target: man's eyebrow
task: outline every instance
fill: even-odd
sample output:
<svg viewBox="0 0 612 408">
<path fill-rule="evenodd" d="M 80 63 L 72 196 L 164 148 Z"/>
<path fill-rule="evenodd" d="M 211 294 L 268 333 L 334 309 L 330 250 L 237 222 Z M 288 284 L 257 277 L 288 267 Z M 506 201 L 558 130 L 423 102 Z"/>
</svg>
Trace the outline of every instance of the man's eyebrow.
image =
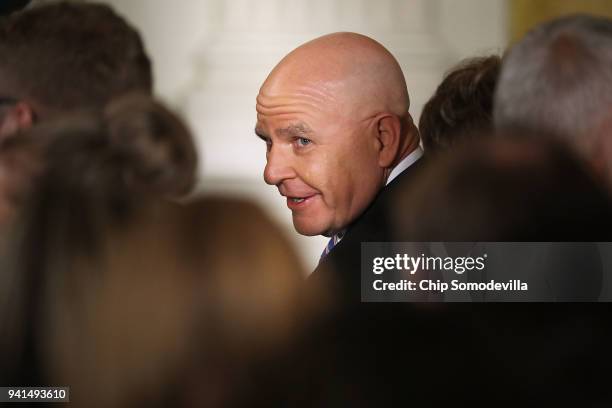
<svg viewBox="0 0 612 408">
<path fill-rule="evenodd" d="M 282 136 L 303 137 L 309 135 L 312 131 L 306 124 L 302 123 L 293 124 L 283 128 L 276 129 L 276 133 Z"/>
</svg>

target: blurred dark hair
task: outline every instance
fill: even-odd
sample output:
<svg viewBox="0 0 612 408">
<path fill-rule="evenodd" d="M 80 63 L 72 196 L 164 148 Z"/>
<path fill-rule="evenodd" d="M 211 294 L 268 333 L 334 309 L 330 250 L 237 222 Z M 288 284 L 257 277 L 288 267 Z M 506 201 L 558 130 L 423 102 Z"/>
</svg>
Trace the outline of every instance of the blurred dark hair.
<svg viewBox="0 0 612 408">
<path fill-rule="evenodd" d="M 471 137 L 477 132 L 492 128 L 493 97 L 501 65 L 501 60 L 499 56 L 493 55 L 487 57 L 468 59 L 463 61 L 451 70 L 445 77 L 423 109 L 419 123 L 419 128 L 425 149 L 429 152 L 445 150 L 456 144 L 460 140 Z"/>
<path fill-rule="evenodd" d="M 151 65 L 138 32 L 107 5 L 90 3 L 55 2 L 34 7 L 13 14 L 0 20 L 0 72 L 3 79 L 0 83 L 2 96 L 25 100 L 34 104 L 38 114 L 45 111 L 60 111 L 103 106 L 113 98 L 132 91 L 152 92 L 152 78 Z"/>
<path fill-rule="evenodd" d="M 11 336 L 0 339 L 0 353 L 6 368 L 0 369 L 0 382 L 15 384 L 71 384 L 71 403 L 79 407 L 125 407 L 226 406 L 230 403 L 252 406 L 251 396 L 260 394 L 251 388 L 250 377 L 261 360 L 272 359 L 289 347 L 310 313 L 300 291 L 303 278 L 300 261 L 282 232 L 259 207 L 245 201 L 216 197 L 196 198 L 182 204 L 166 199 L 184 191 L 192 183 L 196 160 L 192 142 L 181 121 L 159 104 L 142 95 L 130 95 L 112 103 L 103 111 L 85 112 L 45 122 L 6 144 L 22 148 L 42 164 L 34 174 L 21 211 L 5 233 L 0 260 L 0 288 L 11 287 L 0 306 L 0 326 L 11 329 Z M 92 401 L 91 395 L 98 389 L 108 390 Z"/>
<path fill-rule="evenodd" d="M 131 94 L 113 101 L 103 112 L 95 111 L 66 116 L 60 119 L 46 122 L 35 128 L 27 135 L 33 145 L 44 144 L 44 148 L 37 150 L 44 154 L 39 159 L 43 167 L 39 177 L 31 186 L 32 191 L 24 208 L 26 217 L 37 220 L 32 222 L 34 229 L 52 223 L 57 225 L 78 226 L 79 234 L 69 234 L 61 230 L 41 229 L 53 235 L 57 233 L 75 241 L 66 243 L 68 248 L 93 246 L 98 229 L 105 225 L 111 226 L 122 222 L 139 210 L 144 201 L 154 197 L 175 198 L 187 193 L 194 186 L 197 157 L 192 137 L 181 120 L 160 104 L 145 95 Z"/>
<path fill-rule="evenodd" d="M 99 202 L 99 212 L 72 216 L 73 208 L 63 205 L 71 198 L 58 192 L 45 200 L 53 206 L 37 207 L 33 218 L 26 218 L 12 237 L 15 250 L 8 258 L 16 258 L 9 271 L 21 277 L 11 290 L 22 297 L 11 311 L 12 327 L 22 331 L 7 348 L 12 354 L 4 360 L 9 368 L 11 362 L 20 369 L 4 373 L 3 379 L 15 384 L 50 383 L 71 384 L 71 404 L 88 407 L 171 406 L 226 406 L 229 401 L 251 406 L 248 375 L 260 361 L 272 357 L 289 347 L 309 313 L 299 291 L 303 276 L 297 255 L 280 230 L 259 208 L 248 202 L 216 197 L 204 197 L 182 205 L 150 197 L 134 212 L 117 217 L 103 210 L 109 202 Z M 110 390 L 92 401 L 91 394 L 101 388 Z M 14 351 L 24 347 L 22 360 Z M 0 317 L 10 311 L 1 309 Z"/>
<path fill-rule="evenodd" d="M 46 168 L 38 184 L 47 189 L 71 189 L 76 193 L 85 193 L 106 198 L 100 202 L 112 202 L 113 197 L 126 197 L 130 191 L 168 197 L 176 197 L 186 193 L 194 185 L 197 155 L 192 137 L 182 120 L 162 105 L 146 95 L 135 93 L 114 100 L 102 111 L 95 110 L 77 113 L 44 123 L 36 127 L 27 135 L 32 145 L 44 144 L 42 162 Z"/>
<path fill-rule="evenodd" d="M 145 94 L 127 94 L 113 101 L 103 111 L 93 110 L 71 114 L 44 122 L 25 134 L 4 140 L 0 145 L 0 228 L 13 217 L 14 212 L 23 206 L 28 196 L 39 188 L 53 190 L 72 186 L 75 194 L 83 194 L 83 190 L 90 189 L 104 202 L 111 201 L 115 198 L 120 201 L 133 196 L 125 192 L 134 191 L 167 197 L 179 197 L 187 193 L 195 183 L 197 156 L 191 134 L 180 119 L 164 107 Z M 82 205 L 80 212 L 86 208 L 86 202 L 75 196 L 75 205 Z M 45 180 L 36 182 L 37 175 L 41 175 Z"/>
<path fill-rule="evenodd" d="M 574 155 L 565 147 L 548 137 L 535 138 L 526 134 L 522 136 L 500 136 L 493 139 L 489 133 L 481 137 L 429 162 L 418 180 L 402 193 L 395 209 L 398 241 L 590 241 L 605 240 L 610 230 L 609 198 L 602 186 Z"/>
<path fill-rule="evenodd" d="M 17 208 L 16 215 L 1 228 L 2 260 L 0 266 L 4 279 L 12 280 L 16 299 L 7 301 L 15 306 L 14 318 L 7 320 L 9 327 L 19 325 L 22 320 L 26 322 L 24 332 L 32 337 L 23 341 L 26 359 L 19 367 L 25 371 L 25 379 L 35 381 L 39 373 L 30 370 L 29 359 L 37 359 L 33 344 L 38 329 L 29 323 L 40 310 L 39 295 L 51 278 L 45 275 L 45 271 L 69 266 L 73 259 L 99 254 L 105 230 L 119 227 L 137 214 L 148 201 L 176 197 L 191 188 L 194 182 L 197 159 L 192 137 L 179 118 L 146 95 L 131 94 L 114 101 L 103 111 L 95 110 L 77 113 L 44 122 L 19 137 L 6 140 L 0 147 L 0 157 L 4 166 L 19 159 L 13 168 L 26 178 L 13 188 L 16 195 L 2 199 L 19 199 L 9 204 Z M 26 163 L 28 172 L 19 163 Z"/>
<path fill-rule="evenodd" d="M 528 258 L 515 259 L 509 256 L 503 259 L 504 266 L 517 268 L 515 276 L 524 276 L 532 265 L 538 267 L 530 277 L 529 290 L 533 290 L 531 282 L 546 282 L 549 299 L 560 301 L 574 299 L 577 293 L 586 294 L 586 301 L 595 301 L 601 291 L 602 266 L 599 254 L 591 242 L 607 242 L 612 230 L 610 198 L 607 193 L 571 150 L 557 139 L 543 135 L 532 136 L 525 133 L 494 137 L 491 133 L 430 160 L 419 178 L 404 191 L 395 203 L 396 241 L 433 242 L 460 242 L 462 254 L 476 242 L 556 242 L 567 243 L 551 249 L 541 263 Z M 522 303 L 469 303 L 448 305 L 448 327 L 460 324 L 443 337 L 458 339 L 449 353 L 455 356 L 458 350 L 475 350 L 457 367 L 462 371 L 466 364 L 483 367 L 478 372 L 488 373 L 480 379 L 488 396 L 480 401 L 493 401 L 499 405 L 530 405 L 526 401 L 542 401 L 544 406 L 552 402 L 575 401 L 579 405 L 608 404 L 609 396 L 604 379 L 583 380 L 584 374 L 610 364 L 610 309 L 605 303 Z M 526 380 L 510 396 L 504 395 L 503 388 L 519 377 Z M 469 382 L 460 381 L 462 391 L 471 389 Z M 569 292 L 561 285 L 567 282 L 574 284 Z M 542 393 L 541 389 L 560 390 L 569 391 Z M 467 279 L 483 279 L 476 274 Z M 558 259 L 571 262 L 559 264 Z M 486 274 L 487 280 L 496 275 Z M 566 254 L 555 249 L 568 250 Z"/>
</svg>

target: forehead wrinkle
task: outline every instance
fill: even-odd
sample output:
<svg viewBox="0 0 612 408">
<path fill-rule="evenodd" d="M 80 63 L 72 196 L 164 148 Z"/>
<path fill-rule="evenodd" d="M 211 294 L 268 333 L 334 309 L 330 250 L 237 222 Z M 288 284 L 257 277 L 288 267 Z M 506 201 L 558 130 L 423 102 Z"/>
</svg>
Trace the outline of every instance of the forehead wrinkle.
<svg viewBox="0 0 612 408">
<path fill-rule="evenodd" d="M 303 92 L 294 92 L 296 93 L 272 96 L 260 95 L 257 98 L 257 104 L 263 107 L 263 108 L 272 109 L 283 106 L 290 106 L 303 105 L 317 107 L 325 104 L 332 103 L 337 99 L 333 98 L 327 98 Z"/>
<path fill-rule="evenodd" d="M 299 83 L 291 83 L 294 81 L 287 79 L 273 85 L 275 86 L 263 86 L 260 91 L 257 97 L 257 103 L 267 107 L 274 107 L 278 104 L 290 103 L 288 101 L 297 99 L 305 103 L 316 107 L 320 105 L 337 103 L 338 98 L 337 95 L 341 87 L 340 81 L 335 81 L 315 80 Z"/>
<path fill-rule="evenodd" d="M 328 110 L 319 102 L 313 98 L 301 98 L 297 99 L 293 96 L 283 96 L 265 97 L 260 95 L 257 98 L 256 110 L 258 114 L 267 115 L 275 115 L 306 114 L 314 112 L 324 112 Z"/>
<path fill-rule="evenodd" d="M 332 103 L 337 102 L 339 93 L 342 93 L 342 81 L 324 81 L 314 81 L 303 84 L 295 90 L 295 95 L 298 96 L 311 99 L 316 101 L 319 103 Z"/>
</svg>

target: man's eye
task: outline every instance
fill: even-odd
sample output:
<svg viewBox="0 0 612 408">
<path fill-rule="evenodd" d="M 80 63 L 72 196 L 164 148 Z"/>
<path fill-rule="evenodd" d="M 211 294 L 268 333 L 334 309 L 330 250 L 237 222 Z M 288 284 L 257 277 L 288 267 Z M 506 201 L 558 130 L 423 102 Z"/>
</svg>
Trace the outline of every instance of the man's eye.
<svg viewBox="0 0 612 408">
<path fill-rule="evenodd" d="M 313 142 L 309 139 L 301 137 L 302 138 L 298 138 L 297 141 L 298 146 L 303 147 L 307 146 Z"/>
</svg>

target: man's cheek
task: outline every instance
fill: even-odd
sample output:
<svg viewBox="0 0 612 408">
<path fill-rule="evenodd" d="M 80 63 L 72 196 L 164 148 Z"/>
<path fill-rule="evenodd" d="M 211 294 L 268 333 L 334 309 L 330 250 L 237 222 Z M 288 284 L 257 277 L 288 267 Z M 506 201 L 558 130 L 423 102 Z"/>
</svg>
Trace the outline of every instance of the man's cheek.
<svg viewBox="0 0 612 408">
<path fill-rule="evenodd" d="M 303 166 L 302 173 L 302 180 L 311 187 L 319 192 L 323 192 L 322 190 L 326 189 L 331 175 L 329 175 L 325 165 L 321 163 L 317 162 L 312 162 L 307 165 Z"/>
</svg>

